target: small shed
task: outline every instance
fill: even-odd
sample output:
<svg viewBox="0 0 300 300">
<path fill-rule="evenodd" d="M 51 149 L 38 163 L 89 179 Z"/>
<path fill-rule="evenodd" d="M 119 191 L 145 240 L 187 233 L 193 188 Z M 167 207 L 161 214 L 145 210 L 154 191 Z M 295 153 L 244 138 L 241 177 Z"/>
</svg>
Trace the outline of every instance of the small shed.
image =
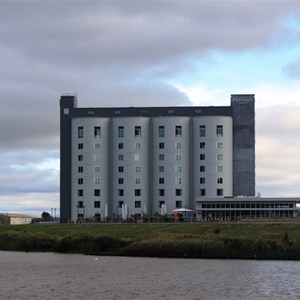
<svg viewBox="0 0 300 300">
<path fill-rule="evenodd" d="M 32 221 L 33 217 L 28 215 L 11 213 L 4 213 L 0 214 L 0 224 L 18 225 L 23 224 L 30 224 Z"/>
</svg>

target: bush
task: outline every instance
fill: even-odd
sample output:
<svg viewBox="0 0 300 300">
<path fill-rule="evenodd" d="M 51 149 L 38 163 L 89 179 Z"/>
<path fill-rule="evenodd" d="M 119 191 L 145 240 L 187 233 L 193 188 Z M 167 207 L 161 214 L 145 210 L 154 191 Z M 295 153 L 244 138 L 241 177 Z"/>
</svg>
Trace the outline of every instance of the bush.
<svg viewBox="0 0 300 300">
<path fill-rule="evenodd" d="M 59 252 L 68 253 L 83 253 L 88 254 L 106 252 L 116 251 L 126 243 L 119 238 L 113 236 L 105 235 L 88 235 L 68 235 L 61 238 L 59 242 L 58 246 L 56 250 Z"/>
</svg>

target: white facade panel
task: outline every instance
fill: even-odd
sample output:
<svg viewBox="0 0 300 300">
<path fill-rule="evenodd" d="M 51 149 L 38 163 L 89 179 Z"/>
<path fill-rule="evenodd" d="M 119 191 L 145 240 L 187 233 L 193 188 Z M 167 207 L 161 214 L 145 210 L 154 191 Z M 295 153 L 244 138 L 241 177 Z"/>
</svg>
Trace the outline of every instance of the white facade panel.
<svg viewBox="0 0 300 300">
<path fill-rule="evenodd" d="M 167 214 L 172 214 L 172 210 L 176 208 L 183 207 L 190 208 L 190 117 L 154 117 L 152 124 L 153 140 L 152 144 L 153 162 L 153 197 L 152 201 L 153 207 L 153 212 L 161 212 L 161 206 L 162 204 L 166 205 Z"/>
<path fill-rule="evenodd" d="M 107 216 L 121 216 L 129 218 L 135 215 L 153 214 L 157 212 L 161 213 L 161 204 L 165 205 L 167 214 L 171 214 L 175 208 L 194 208 L 193 198 L 200 197 L 232 196 L 232 118 L 223 116 L 183 117 L 148 117 L 88 118 L 73 118 L 72 126 L 72 219 L 83 218 L 98 218 L 102 220 Z"/>
<path fill-rule="evenodd" d="M 119 117 L 112 119 L 111 135 L 112 149 L 112 211 L 114 215 L 122 215 L 122 203 L 126 208 L 126 213 L 127 217 L 149 213 L 149 193 L 150 173 L 149 163 L 150 155 L 149 149 L 150 129 L 150 119 L 143 117 Z"/>
<path fill-rule="evenodd" d="M 232 196 L 233 191 L 232 146 L 232 118 L 225 116 L 205 116 L 201 117 L 193 117 L 193 188 L 194 198 L 201 197 Z"/>
<path fill-rule="evenodd" d="M 74 118 L 72 122 L 72 198 L 71 209 L 72 219 L 75 220 L 82 218 L 95 218 L 96 221 L 104 220 L 108 213 L 110 192 L 109 185 L 109 162 L 110 158 L 109 147 L 110 134 L 109 129 L 109 118 Z"/>
</svg>

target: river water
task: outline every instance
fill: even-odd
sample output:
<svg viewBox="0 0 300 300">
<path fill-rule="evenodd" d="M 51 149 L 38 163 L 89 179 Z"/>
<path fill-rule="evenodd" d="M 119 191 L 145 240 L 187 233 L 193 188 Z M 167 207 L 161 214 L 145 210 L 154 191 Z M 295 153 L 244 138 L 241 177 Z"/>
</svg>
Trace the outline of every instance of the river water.
<svg viewBox="0 0 300 300">
<path fill-rule="evenodd" d="M 0 299 L 139 299 L 259 299 L 300 299 L 300 261 L 273 261 L 237 260 L 180 259 L 141 258 L 90 256 L 67 254 L 10 252 L 0 251 Z"/>
</svg>

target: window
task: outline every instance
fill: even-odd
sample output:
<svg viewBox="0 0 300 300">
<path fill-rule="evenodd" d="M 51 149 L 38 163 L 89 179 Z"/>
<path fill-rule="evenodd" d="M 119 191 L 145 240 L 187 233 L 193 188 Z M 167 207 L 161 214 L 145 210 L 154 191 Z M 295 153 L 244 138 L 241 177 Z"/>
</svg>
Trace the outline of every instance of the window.
<svg viewBox="0 0 300 300">
<path fill-rule="evenodd" d="M 94 180 L 94 184 L 100 184 L 101 180 L 99 177 L 95 177 Z"/>
<path fill-rule="evenodd" d="M 182 184 L 182 178 L 180 177 L 175 177 L 175 184 Z"/>
<path fill-rule="evenodd" d="M 141 201 L 135 201 L 135 208 L 141 208 Z"/>
<path fill-rule="evenodd" d="M 136 177 L 135 180 L 135 184 L 141 184 L 141 178 L 140 177 Z"/>
<path fill-rule="evenodd" d="M 79 143 L 78 145 L 78 149 L 81 150 L 83 149 L 83 143 Z"/>
<path fill-rule="evenodd" d="M 77 195 L 80 197 L 84 196 L 83 195 L 83 189 L 78 189 Z"/>
<path fill-rule="evenodd" d="M 83 167 L 81 166 L 79 167 L 78 168 L 78 173 L 83 173 Z"/>
<path fill-rule="evenodd" d="M 222 149 L 223 147 L 223 142 L 217 142 L 217 149 Z"/>
<path fill-rule="evenodd" d="M 78 184 L 81 185 L 83 184 L 83 178 L 78 178 Z"/>
<path fill-rule="evenodd" d="M 181 154 L 175 154 L 175 160 L 177 161 L 181 161 Z"/>
<path fill-rule="evenodd" d="M 122 189 L 118 189 L 118 196 L 124 196 L 124 190 Z"/>
<path fill-rule="evenodd" d="M 124 171 L 124 167 L 123 166 L 119 166 L 118 168 L 118 172 L 121 173 L 125 172 Z"/>
<path fill-rule="evenodd" d="M 124 178 L 118 178 L 118 184 L 124 184 Z"/>
<path fill-rule="evenodd" d="M 223 172 L 223 166 L 217 166 L 217 172 Z"/>
<path fill-rule="evenodd" d="M 223 196 L 223 189 L 217 189 L 217 196 Z"/>
<path fill-rule="evenodd" d="M 94 208 L 100 208 L 101 206 L 101 202 L 99 201 L 94 201 Z"/>
<path fill-rule="evenodd" d="M 176 201 L 176 208 L 181 208 L 182 206 L 182 201 Z"/>
<path fill-rule="evenodd" d="M 94 196 L 98 197 L 101 196 L 101 190 L 99 189 L 95 189 L 94 192 Z"/>
<path fill-rule="evenodd" d="M 123 149 L 124 148 L 124 144 L 123 143 L 119 143 L 118 146 L 119 149 Z"/>
<path fill-rule="evenodd" d="M 83 201 L 78 201 L 77 206 L 79 208 L 83 208 Z"/>
<path fill-rule="evenodd" d="M 135 149 L 141 149 L 141 143 L 137 142 L 135 144 Z"/>
<path fill-rule="evenodd" d="M 125 160 L 124 159 L 124 155 L 123 154 L 119 154 L 118 156 L 118 160 L 121 161 Z"/>
<path fill-rule="evenodd" d="M 100 173 L 100 166 L 95 166 L 95 173 Z"/>
<path fill-rule="evenodd" d="M 205 149 L 205 142 L 200 142 L 200 149 Z"/>
<path fill-rule="evenodd" d="M 123 207 L 121 206 L 125 203 L 122 201 L 118 201 L 118 207 L 121 208 Z"/>
<path fill-rule="evenodd" d="M 223 160 L 223 154 L 218 153 L 217 156 L 217 160 Z"/>
<path fill-rule="evenodd" d="M 182 147 L 181 142 L 176 142 L 175 145 L 176 150 L 177 149 L 181 149 L 181 145 Z"/>
<path fill-rule="evenodd" d="M 83 161 L 83 155 L 78 155 L 78 161 Z"/>
<path fill-rule="evenodd" d="M 218 178 L 217 179 L 217 183 L 219 184 L 223 184 L 223 179 L 224 178 L 220 177 Z"/>
<path fill-rule="evenodd" d="M 206 129 L 205 125 L 200 125 L 200 137 L 205 137 L 206 135 Z"/>
<path fill-rule="evenodd" d="M 159 184 L 164 184 L 164 178 L 159 178 Z"/>
<path fill-rule="evenodd" d="M 205 154 L 200 154 L 200 160 L 205 160 Z"/>
<path fill-rule="evenodd" d="M 216 133 L 218 137 L 222 137 L 223 135 L 223 126 L 221 125 L 217 125 L 216 129 Z"/>
<path fill-rule="evenodd" d="M 141 171 L 141 166 L 135 166 L 135 171 L 136 173 L 140 173 Z"/>
<path fill-rule="evenodd" d="M 135 128 L 134 133 L 135 137 L 141 137 L 141 126 L 135 126 Z"/>
<path fill-rule="evenodd" d="M 165 130 L 164 126 L 159 126 L 159 137 L 165 137 Z"/>
<path fill-rule="evenodd" d="M 100 154 L 95 154 L 94 157 L 94 161 L 100 161 L 100 157 L 101 159 Z"/>
<path fill-rule="evenodd" d="M 204 189 L 200 189 L 200 196 L 205 196 L 206 194 L 206 190 Z"/>
<path fill-rule="evenodd" d="M 163 189 L 159 189 L 159 196 L 165 196 L 165 190 Z"/>
<path fill-rule="evenodd" d="M 178 196 L 182 196 L 182 189 L 176 189 L 175 191 L 175 195 Z"/>
<path fill-rule="evenodd" d="M 137 196 L 141 196 L 141 189 L 135 189 L 134 193 L 136 197 Z"/>
<path fill-rule="evenodd" d="M 159 172 L 164 172 L 164 166 L 159 166 Z"/>
<path fill-rule="evenodd" d="M 176 126 L 175 129 L 175 137 L 182 137 L 182 126 Z"/>
<path fill-rule="evenodd" d="M 200 184 L 205 184 L 205 177 L 200 177 Z"/>
<path fill-rule="evenodd" d="M 94 148 L 95 150 L 99 150 L 100 148 L 100 142 L 99 144 L 98 142 L 94 144 Z"/>
<path fill-rule="evenodd" d="M 200 172 L 205 172 L 205 166 L 201 165 L 200 168 Z"/>
<path fill-rule="evenodd" d="M 140 161 L 141 159 L 141 154 L 134 154 L 134 161 Z"/>
<path fill-rule="evenodd" d="M 164 144 L 165 143 L 161 142 L 159 144 L 159 149 L 164 149 Z"/>
<path fill-rule="evenodd" d="M 159 154 L 159 160 L 162 161 L 164 160 L 164 154 Z"/>
<path fill-rule="evenodd" d="M 175 172 L 178 173 L 182 172 L 182 166 L 180 165 L 176 165 L 175 168 Z"/>
<path fill-rule="evenodd" d="M 98 127 L 94 127 L 94 138 L 100 138 L 101 136 L 101 127 L 97 126 Z"/>
<path fill-rule="evenodd" d="M 124 136 L 124 127 L 123 126 L 119 126 L 118 129 L 118 136 L 119 138 L 123 138 Z"/>
<path fill-rule="evenodd" d="M 83 138 L 84 135 L 84 131 L 83 127 L 78 127 L 78 138 Z"/>
</svg>

